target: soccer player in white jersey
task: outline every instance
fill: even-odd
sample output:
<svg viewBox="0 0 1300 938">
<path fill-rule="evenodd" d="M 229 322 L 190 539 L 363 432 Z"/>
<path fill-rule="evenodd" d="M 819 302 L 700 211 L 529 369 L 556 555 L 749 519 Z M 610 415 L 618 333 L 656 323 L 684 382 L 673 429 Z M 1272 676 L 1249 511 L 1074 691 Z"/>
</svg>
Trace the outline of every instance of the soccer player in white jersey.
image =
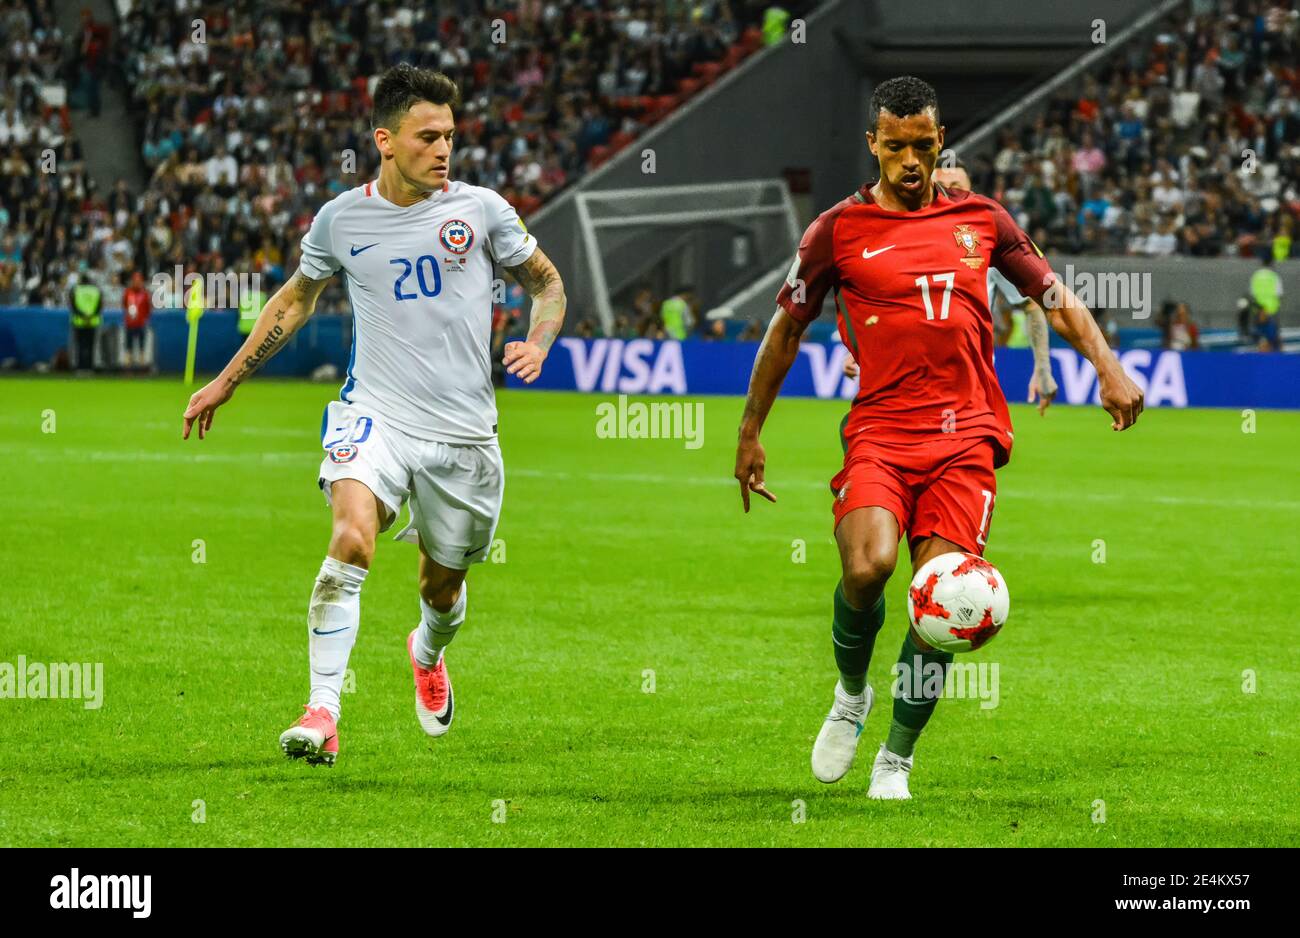
<svg viewBox="0 0 1300 938">
<path fill-rule="evenodd" d="M 565 296 L 560 276 L 506 200 L 489 189 L 449 180 L 459 90 L 450 77 L 401 64 L 383 75 L 374 92 L 373 139 L 382 159 L 378 178 L 336 197 L 320 209 L 303 241 L 298 272 L 269 300 L 245 343 L 218 377 L 192 397 L 184 414 L 184 438 L 196 424 L 201 438 L 210 430 L 215 410 L 308 320 L 329 277 L 343 271 L 355 319 L 352 353 L 339 399 L 328 403 L 320 425 L 324 454 L 318 480 L 333 515 L 332 537 L 313 589 L 307 614 L 311 693 L 303 716 L 279 737 L 286 755 L 332 765 L 339 750 L 340 691 L 360 620 L 360 592 L 372 560 L 377 535 L 391 527 L 408 501 L 411 520 L 396 536 L 419 547 L 420 623 L 407 637 L 407 652 L 414 674 L 416 715 L 426 734 L 446 734 L 453 717 L 454 699 L 443 653 L 467 616 L 466 569 L 485 558 L 498 522 L 504 482 L 489 354 L 494 263 L 506 269 L 533 299 L 527 341 L 508 343 L 503 353 L 506 370 L 530 384 L 538 375 L 564 319 Z"/>
</svg>

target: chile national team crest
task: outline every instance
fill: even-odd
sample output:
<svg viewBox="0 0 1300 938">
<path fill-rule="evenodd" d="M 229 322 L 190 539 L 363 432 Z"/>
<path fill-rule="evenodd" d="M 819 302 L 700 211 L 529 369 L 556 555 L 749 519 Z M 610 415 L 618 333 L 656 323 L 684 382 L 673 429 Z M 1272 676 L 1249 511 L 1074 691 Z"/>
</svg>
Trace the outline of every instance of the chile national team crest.
<svg viewBox="0 0 1300 938">
<path fill-rule="evenodd" d="M 955 225 L 954 230 L 954 237 L 958 245 L 966 250 L 967 255 L 959 259 L 972 269 L 979 269 L 983 262 L 983 258 L 978 251 L 980 241 L 978 233 L 968 225 Z"/>
<path fill-rule="evenodd" d="M 330 459 L 336 464 L 347 463 L 354 459 L 357 454 L 357 447 L 351 443 L 343 443 L 335 446 L 329 450 Z"/>
<path fill-rule="evenodd" d="M 445 223 L 440 229 L 439 238 L 442 245 L 446 250 L 458 255 L 465 255 L 472 246 L 474 239 L 474 234 L 470 225 L 462 220 L 454 219 Z"/>
</svg>

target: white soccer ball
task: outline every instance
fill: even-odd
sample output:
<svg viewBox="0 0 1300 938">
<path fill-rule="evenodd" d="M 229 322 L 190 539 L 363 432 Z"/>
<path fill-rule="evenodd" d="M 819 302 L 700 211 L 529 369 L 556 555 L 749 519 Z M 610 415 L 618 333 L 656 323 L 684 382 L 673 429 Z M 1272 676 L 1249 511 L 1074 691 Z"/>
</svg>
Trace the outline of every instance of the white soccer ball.
<svg viewBox="0 0 1300 938">
<path fill-rule="evenodd" d="M 934 557 L 918 570 L 909 588 L 908 603 L 909 621 L 923 640 L 934 648 L 950 652 L 975 651 L 989 642 L 1004 627 L 1009 611 L 1009 594 L 1003 577 L 994 565 L 978 555 L 962 552 L 951 552 Z"/>
</svg>

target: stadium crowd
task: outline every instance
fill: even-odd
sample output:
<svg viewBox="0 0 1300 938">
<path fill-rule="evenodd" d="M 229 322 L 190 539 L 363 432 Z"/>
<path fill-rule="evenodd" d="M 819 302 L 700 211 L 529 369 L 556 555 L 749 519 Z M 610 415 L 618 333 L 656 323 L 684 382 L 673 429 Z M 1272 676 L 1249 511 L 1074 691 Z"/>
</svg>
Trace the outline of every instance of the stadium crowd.
<svg viewBox="0 0 1300 938">
<path fill-rule="evenodd" d="M 435 7 L 394 0 L 331 5 L 289 0 L 271 6 L 242 2 L 224 6 L 188 0 L 138 0 L 113 28 L 87 17 L 82 27 L 94 42 L 67 42 L 54 26 L 48 0 L 0 0 L 0 41 L 5 48 L 32 45 L 33 54 L 0 71 L 0 147 L 5 169 L 0 235 L 13 272 L 0 275 L 0 303 L 63 306 L 69 275 L 80 269 L 101 282 L 107 308 L 115 308 L 132 271 L 259 272 L 272 289 L 297 267 L 299 241 L 321 203 L 378 173 L 369 127 L 370 90 L 377 74 L 402 60 L 446 71 L 462 84 L 454 178 L 498 189 L 525 217 L 587 170 L 603 161 L 709 81 L 761 46 L 775 6 L 764 0 L 702 0 L 688 4 L 633 4 L 594 0 L 573 4 L 535 0 L 506 5 L 467 0 Z M 86 176 L 65 108 L 51 107 L 32 90 L 66 76 L 90 110 L 97 111 L 104 74 L 120 75 L 131 104 L 149 183 L 135 194 L 122 182 L 104 194 Z M 345 290 L 337 283 L 321 298 L 321 311 L 347 312 Z M 59 149 L 58 176 L 40 173 L 39 158 L 46 145 Z M 784 4 L 796 12 L 816 4 L 803 0 Z"/>
<path fill-rule="evenodd" d="M 298 242 L 320 204 L 378 171 L 368 126 L 371 81 L 399 60 L 440 68 L 463 84 L 454 177 L 500 190 L 525 216 L 623 146 L 703 85 L 785 28 L 769 0 L 702 0 L 692 3 L 640 4 L 615 0 L 525 0 L 499 9 L 483 0 L 462 0 L 437 8 L 393 0 L 323 6 L 306 0 L 218 5 L 189 0 L 135 0 L 119 23 L 101 23 L 84 11 L 78 34 L 66 37 L 56 24 L 49 0 L 0 0 L 0 304 L 65 306 L 72 276 L 92 277 L 104 291 L 103 308 L 117 308 L 135 272 L 260 272 L 271 290 L 298 265 Z M 1300 208 L 1300 19 L 1295 0 L 1195 0 L 1148 44 L 1131 50 L 1026 127 L 1005 133 L 993 157 L 971 166 L 976 188 L 1002 200 L 1043 248 L 1079 253 L 1297 256 L 1293 237 Z M 90 178 L 64 102 L 96 113 L 104 80 L 120 80 L 130 103 L 147 184 L 137 193 L 121 180 L 104 192 Z M 682 291 L 656 297 L 645 287 L 620 312 L 613 334 L 657 338 L 686 334 L 721 338 L 726 330 L 698 315 L 699 299 Z M 514 290 L 494 320 L 502 335 L 528 314 Z M 347 312 L 345 289 L 337 281 L 321 300 L 322 312 Z M 783 3 L 782 16 L 805 15 L 816 0 Z M 598 326 L 575 317 L 576 332 L 598 334 Z M 743 337 L 755 337 L 762 324 L 749 323 Z"/>
<path fill-rule="evenodd" d="M 0 305 L 63 305 L 62 283 L 68 270 L 90 266 L 92 223 L 93 182 L 86 173 L 79 142 L 73 136 L 64 98 L 66 86 L 77 81 L 79 62 L 93 68 L 104 52 L 103 35 L 93 30 L 67 37 L 57 24 L 49 0 L 1 0 L 0 5 L 0 179 Z"/>
<path fill-rule="evenodd" d="M 1300 16 L 1295 1 L 1199 2 L 1103 73 L 1086 76 L 1077 95 L 1059 98 L 1029 127 L 1003 133 L 995 157 L 972 166 L 975 188 L 1002 200 L 1041 247 L 1073 254 L 1256 256 L 1269 252 L 1277 261 L 1300 254 L 1293 238 L 1300 209 Z"/>
</svg>

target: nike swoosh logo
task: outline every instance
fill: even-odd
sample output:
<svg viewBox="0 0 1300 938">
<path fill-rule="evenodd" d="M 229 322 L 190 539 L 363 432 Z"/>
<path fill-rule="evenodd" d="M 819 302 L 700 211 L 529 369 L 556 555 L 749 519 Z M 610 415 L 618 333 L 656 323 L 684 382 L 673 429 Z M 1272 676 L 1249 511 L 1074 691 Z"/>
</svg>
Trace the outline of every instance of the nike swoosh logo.
<svg viewBox="0 0 1300 938">
<path fill-rule="evenodd" d="M 435 714 L 435 719 L 443 726 L 448 726 L 452 719 L 454 703 L 454 695 L 449 685 L 448 690 L 448 700 L 444 717 Z"/>
<path fill-rule="evenodd" d="M 874 251 L 863 249 L 862 258 L 867 259 L 882 253 L 893 248 L 896 245 L 891 245 Z"/>
<path fill-rule="evenodd" d="M 355 256 L 376 245 L 380 242 L 376 242 L 359 248 L 354 245 L 350 249 L 351 256 Z"/>
<path fill-rule="evenodd" d="M 488 545 L 485 544 L 477 548 L 469 549 L 464 552 L 464 556 L 467 557 L 481 550 L 485 549 Z"/>
<path fill-rule="evenodd" d="M 325 635 L 336 634 L 340 632 L 346 631 L 348 627 L 342 627 L 344 628 L 326 631 L 322 631 L 316 628 L 312 629 L 313 633 L 319 635 Z"/>
</svg>

